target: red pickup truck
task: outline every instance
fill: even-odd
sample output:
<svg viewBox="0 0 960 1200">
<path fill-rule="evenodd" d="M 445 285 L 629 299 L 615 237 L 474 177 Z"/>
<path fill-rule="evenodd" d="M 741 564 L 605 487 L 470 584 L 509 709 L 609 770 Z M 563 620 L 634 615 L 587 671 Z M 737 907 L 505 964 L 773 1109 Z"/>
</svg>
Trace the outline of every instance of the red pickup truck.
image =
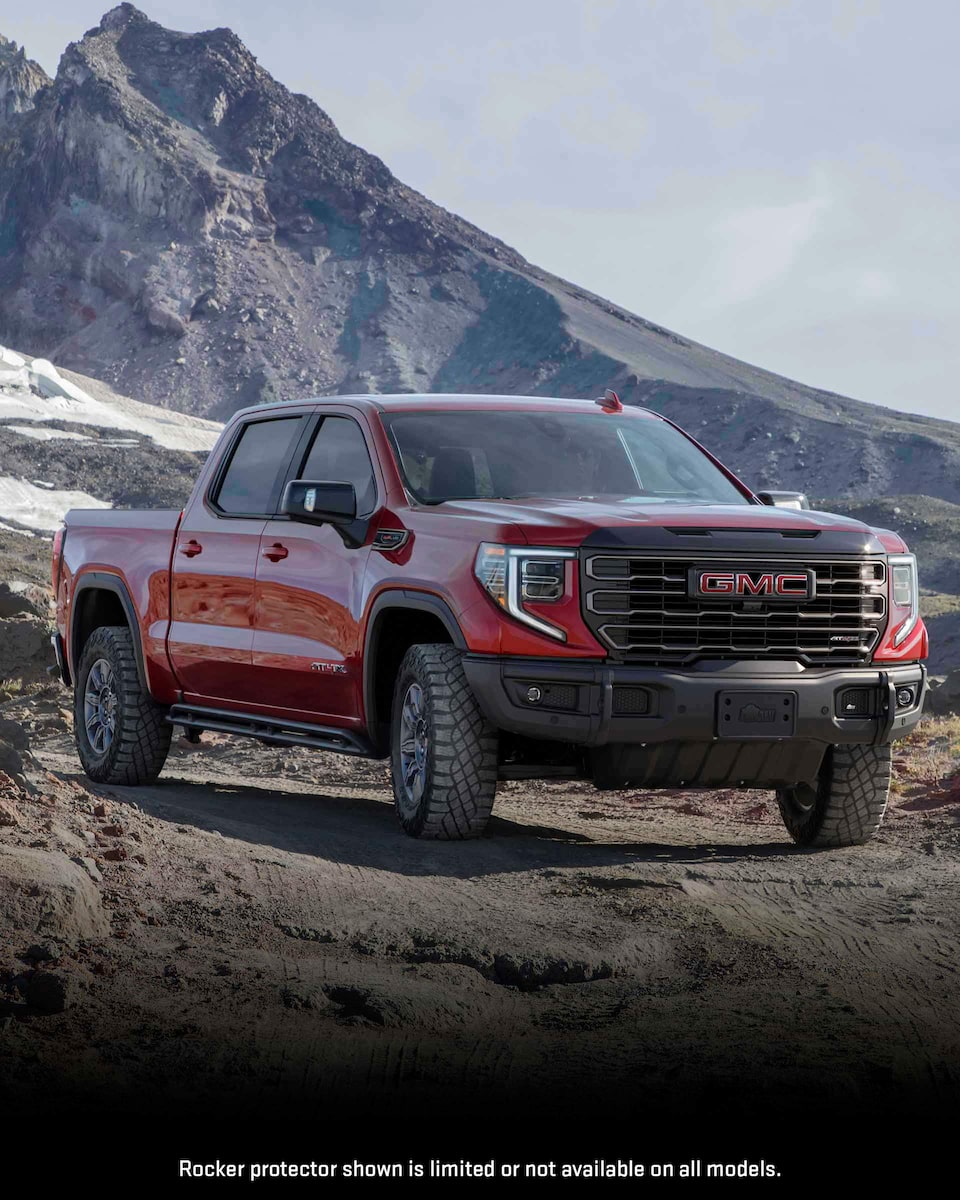
<svg viewBox="0 0 960 1200">
<path fill-rule="evenodd" d="M 898 534 L 806 508 L 797 493 L 754 493 L 685 432 L 653 411 L 625 407 L 610 393 L 601 401 L 442 395 L 352 396 L 247 409 L 227 424 L 183 511 L 71 511 L 54 543 L 55 643 L 63 681 L 74 688 L 77 747 L 92 780 L 132 786 L 153 780 L 164 765 L 173 726 L 245 734 L 262 741 L 390 759 L 401 827 L 417 838 L 468 838 L 485 830 L 499 778 L 574 778 L 605 788 L 768 788 L 776 791 L 787 831 L 802 845 L 837 846 L 867 841 L 881 822 L 889 791 L 892 741 L 916 724 L 923 708 L 927 635 L 918 611 L 917 564 Z"/>
</svg>

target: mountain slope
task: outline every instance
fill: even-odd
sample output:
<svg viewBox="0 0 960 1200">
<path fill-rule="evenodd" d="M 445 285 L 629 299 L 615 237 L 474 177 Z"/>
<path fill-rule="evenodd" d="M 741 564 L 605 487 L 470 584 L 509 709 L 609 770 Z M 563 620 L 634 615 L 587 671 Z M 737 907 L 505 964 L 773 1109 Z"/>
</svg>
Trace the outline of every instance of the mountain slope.
<svg viewBox="0 0 960 1200">
<path fill-rule="evenodd" d="M 398 182 L 381 161 L 347 142 L 313 101 L 273 81 L 229 29 L 192 34 L 171 33 L 124 3 L 64 53 L 55 81 L 22 80 L 0 144 L 0 339 L 106 381 L 127 395 L 194 413 L 222 417 L 249 403 L 327 392 L 465 390 L 587 395 L 614 385 L 628 401 L 646 400 L 690 426 L 756 485 L 802 486 L 814 494 L 868 495 L 928 491 L 949 501 L 960 501 L 960 426 L 899 414 L 805 387 L 698 345 L 530 265 L 515 251 Z"/>
</svg>

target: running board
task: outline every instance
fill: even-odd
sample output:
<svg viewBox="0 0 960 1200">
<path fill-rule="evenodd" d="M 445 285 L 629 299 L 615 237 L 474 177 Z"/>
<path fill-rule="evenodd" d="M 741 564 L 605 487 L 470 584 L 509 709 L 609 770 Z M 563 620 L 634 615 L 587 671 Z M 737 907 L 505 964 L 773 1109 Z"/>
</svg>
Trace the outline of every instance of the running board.
<svg viewBox="0 0 960 1200">
<path fill-rule="evenodd" d="M 171 707 L 166 719 L 168 723 L 199 731 L 208 730 L 247 736 L 268 744 L 290 746 L 301 746 L 358 756 L 373 756 L 372 746 L 364 736 L 348 730 L 292 721 L 281 721 L 245 713 L 176 703 Z"/>
</svg>

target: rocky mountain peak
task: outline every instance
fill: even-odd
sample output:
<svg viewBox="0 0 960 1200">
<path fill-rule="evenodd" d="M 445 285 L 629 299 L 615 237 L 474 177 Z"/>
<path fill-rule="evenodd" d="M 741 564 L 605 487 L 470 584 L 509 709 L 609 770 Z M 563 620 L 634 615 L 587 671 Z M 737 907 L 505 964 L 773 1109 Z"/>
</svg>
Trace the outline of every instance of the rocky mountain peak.
<svg viewBox="0 0 960 1200">
<path fill-rule="evenodd" d="M 13 115 L 32 109 L 36 93 L 51 81 L 39 64 L 26 58 L 25 49 L 0 34 L 0 125 L 5 124 Z"/>
<path fill-rule="evenodd" d="M 10 136 L 0 137 L 0 341 L 102 380 L 134 398 L 220 418 L 247 404 L 342 391 L 461 391 L 592 396 L 614 386 L 627 401 L 644 402 L 677 416 L 759 485 L 803 488 L 828 495 L 842 478 L 850 495 L 917 491 L 916 478 L 944 500 L 960 499 L 960 430 L 951 424 L 895 414 L 797 384 L 697 344 L 531 265 L 513 249 L 401 183 L 379 159 L 345 140 L 320 106 L 273 79 L 229 28 L 187 34 L 166 29 L 129 4 L 121 4 L 65 51 L 55 80 L 22 81 L 27 61 L 21 51 L 0 46 L 0 79 L 19 71 Z"/>
</svg>

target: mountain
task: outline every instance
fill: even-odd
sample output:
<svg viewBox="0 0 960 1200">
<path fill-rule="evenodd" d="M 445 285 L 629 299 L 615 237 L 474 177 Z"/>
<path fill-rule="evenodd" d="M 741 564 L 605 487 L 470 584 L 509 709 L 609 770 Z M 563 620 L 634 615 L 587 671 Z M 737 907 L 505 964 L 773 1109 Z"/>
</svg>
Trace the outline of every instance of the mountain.
<svg viewBox="0 0 960 1200">
<path fill-rule="evenodd" d="M 37 92 L 52 81 L 39 65 L 26 57 L 25 50 L 0 34 L 0 130 L 11 116 L 31 110 Z"/>
<path fill-rule="evenodd" d="M 400 183 L 380 160 L 344 140 L 329 117 L 309 97 L 293 94 L 266 73 L 230 29 L 188 34 L 168 31 L 125 3 L 65 51 L 53 82 L 4 42 L 0 86 L 4 114 L 0 149 L 0 340 L 97 378 L 144 401 L 220 418 L 249 403 L 341 391 L 487 391 L 589 396 L 608 386 L 678 417 L 757 485 L 803 487 L 814 494 L 855 497 L 922 491 L 960 502 L 960 427 L 852 401 L 784 379 L 692 342 L 531 265 L 514 250 Z"/>
</svg>

